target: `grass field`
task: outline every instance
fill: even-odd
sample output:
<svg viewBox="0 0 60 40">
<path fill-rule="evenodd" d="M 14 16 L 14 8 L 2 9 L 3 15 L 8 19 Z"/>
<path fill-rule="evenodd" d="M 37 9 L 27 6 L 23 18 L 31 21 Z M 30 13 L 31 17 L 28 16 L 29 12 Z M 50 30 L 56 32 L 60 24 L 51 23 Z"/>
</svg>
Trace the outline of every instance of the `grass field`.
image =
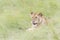
<svg viewBox="0 0 60 40">
<path fill-rule="evenodd" d="M 60 40 L 60 0 L 0 0 L 0 40 Z M 44 15 L 45 16 L 48 18 L 46 19 L 50 18 L 52 20 L 48 22 L 50 24 L 46 25 L 41 25 L 41 27 L 33 31 L 26 31 L 27 28 L 31 27 L 31 22 L 30 13 L 33 12 L 42 12 Z"/>
</svg>

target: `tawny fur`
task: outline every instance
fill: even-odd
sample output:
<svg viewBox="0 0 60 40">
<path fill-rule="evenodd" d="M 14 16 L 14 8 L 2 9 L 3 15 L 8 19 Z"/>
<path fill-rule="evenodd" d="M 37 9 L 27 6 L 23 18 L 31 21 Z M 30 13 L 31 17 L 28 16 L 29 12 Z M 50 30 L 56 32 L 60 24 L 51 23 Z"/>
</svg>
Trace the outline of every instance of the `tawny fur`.
<svg viewBox="0 0 60 40">
<path fill-rule="evenodd" d="M 31 12 L 30 16 L 31 16 L 32 21 L 31 24 L 32 22 L 32 27 L 27 30 L 33 30 L 37 28 L 37 26 L 38 28 L 40 24 L 44 25 L 42 24 L 47 24 L 47 20 L 42 13 L 37 13 Z"/>
</svg>

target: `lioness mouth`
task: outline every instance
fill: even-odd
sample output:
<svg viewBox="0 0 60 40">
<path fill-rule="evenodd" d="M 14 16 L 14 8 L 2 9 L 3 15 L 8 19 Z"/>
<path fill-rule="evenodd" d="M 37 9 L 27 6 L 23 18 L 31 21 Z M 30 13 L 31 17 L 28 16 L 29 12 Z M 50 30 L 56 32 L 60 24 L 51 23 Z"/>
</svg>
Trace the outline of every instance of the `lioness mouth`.
<svg viewBox="0 0 60 40">
<path fill-rule="evenodd" d="M 38 23 L 33 23 L 33 25 L 36 25 Z"/>
</svg>

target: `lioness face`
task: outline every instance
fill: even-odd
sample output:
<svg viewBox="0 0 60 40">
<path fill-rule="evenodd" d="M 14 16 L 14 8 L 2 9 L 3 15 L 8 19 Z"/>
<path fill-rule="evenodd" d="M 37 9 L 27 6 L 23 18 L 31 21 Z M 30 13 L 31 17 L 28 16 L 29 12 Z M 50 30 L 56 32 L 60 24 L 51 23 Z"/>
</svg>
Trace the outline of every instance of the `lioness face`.
<svg viewBox="0 0 60 40">
<path fill-rule="evenodd" d="M 39 14 L 31 12 L 32 24 L 32 25 L 37 26 L 42 22 L 42 13 L 37 13 Z"/>
</svg>

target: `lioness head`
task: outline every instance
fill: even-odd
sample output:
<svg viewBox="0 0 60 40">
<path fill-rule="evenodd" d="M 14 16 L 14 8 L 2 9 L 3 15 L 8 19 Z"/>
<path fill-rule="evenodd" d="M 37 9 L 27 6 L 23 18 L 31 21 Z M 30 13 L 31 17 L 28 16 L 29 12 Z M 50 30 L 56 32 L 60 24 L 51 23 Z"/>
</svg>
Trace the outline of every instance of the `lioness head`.
<svg viewBox="0 0 60 40">
<path fill-rule="evenodd" d="M 31 12 L 32 24 L 32 25 L 36 27 L 40 25 L 41 24 L 46 23 L 46 20 L 42 13 L 37 13 Z"/>
<path fill-rule="evenodd" d="M 43 14 L 41 13 L 35 13 L 31 12 L 32 24 L 33 25 L 38 26 L 43 20 L 42 21 Z"/>
<path fill-rule="evenodd" d="M 38 28 L 40 24 L 46 24 L 47 22 L 46 18 L 44 16 L 41 12 L 39 13 L 37 13 L 31 12 L 30 17 L 31 15 L 32 23 L 32 27 L 27 30 L 33 30 L 37 28 L 37 26 Z"/>
</svg>

